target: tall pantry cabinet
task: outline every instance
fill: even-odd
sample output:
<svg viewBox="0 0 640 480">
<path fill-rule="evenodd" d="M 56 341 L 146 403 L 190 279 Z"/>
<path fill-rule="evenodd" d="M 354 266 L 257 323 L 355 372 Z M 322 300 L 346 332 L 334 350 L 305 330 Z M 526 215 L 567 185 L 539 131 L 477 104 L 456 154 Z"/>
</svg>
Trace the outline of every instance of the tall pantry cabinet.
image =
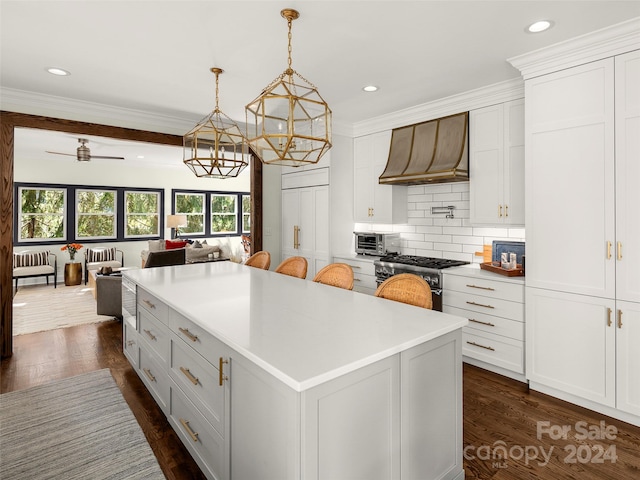
<svg viewBox="0 0 640 480">
<path fill-rule="evenodd" d="M 526 297 L 527 376 L 533 388 L 640 425 L 640 324 L 640 169 L 640 50 L 627 53 L 528 79 L 525 83 L 527 268 Z"/>
</svg>

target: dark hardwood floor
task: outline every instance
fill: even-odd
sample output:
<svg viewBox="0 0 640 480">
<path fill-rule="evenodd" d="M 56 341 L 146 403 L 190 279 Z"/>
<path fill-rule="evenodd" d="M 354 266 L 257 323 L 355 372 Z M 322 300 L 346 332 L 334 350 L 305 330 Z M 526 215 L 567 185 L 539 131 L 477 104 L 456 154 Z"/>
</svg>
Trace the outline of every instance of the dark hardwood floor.
<svg viewBox="0 0 640 480">
<path fill-rule="evenodd" d="M 535 392 L 527 392 L 526 385 L 466 364 L 464 370 L 464 438 L 466 479 L 494 480 L 531 479 L 556 480 L 568 479 L 585 480 L 640 480 L 640 428 Z M 204 479 L 202 474 L 135 373 L 122 353 L 121 323 L 117 321 L 100 323 L 14 337 L 14 356 L 2 360 L 0 371 L 0 392 L 4 393 L 103 368 L 109 368 L 147 437 L 167 478 L 172 479 Z M 571 428 L 565 439 L 554 440 L 547 432 L 554 433 L 564 425 Z M 579 439 L 583 425 L 586 430 L 592 429 L 592 437 L 605 432 L 610 438 Z M 538 422 L 548 422 L 545 432 L 538 436 Z M 493 458 L 494 454 L 506 451 L 506 458 Z"/>
</svg>

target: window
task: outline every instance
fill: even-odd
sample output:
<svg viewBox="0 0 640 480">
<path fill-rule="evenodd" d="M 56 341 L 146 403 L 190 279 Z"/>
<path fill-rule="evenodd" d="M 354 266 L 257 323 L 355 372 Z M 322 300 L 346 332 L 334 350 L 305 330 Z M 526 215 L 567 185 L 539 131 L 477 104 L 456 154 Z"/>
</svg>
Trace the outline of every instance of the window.
<svg viewBox="0 0 640 480">
<path fill-rule="evenodd" d="M 180 229 L 181 234 L 204 235 L 205 231 L 205 193 L 182 193 L 175 195 L 175 206 L 174 210 L 176 214 L 185 214 L 187 217 L 187 226 Z"/>
<path fill-rule="evenodd" d="M 76 194 L 76 238 L 85 240 L 92 238 L 111 239 L 116 238 L 116 191 L 108 190 L 85 190 L 77 189 Z"/>
<path fill-rule="evenodd" d="M 164 189 L 140 188 L 128 188 L 112 186 L 85 186 L 50 184 L 14 183 L 14 203 L 17 207 L 14 216 L 14 245 L 26 245 L 71 242 L 93 243 L 93 242 L 136 240 L 152 238 L 160 238 L 164 211 Z"/>
<path fill-rule="evenodd" d="M 173 198 L 172 213 L 187 215 L 187 227 L 181 229 L 181 234 L 191 237 L 224 236 L 239 236 L 250 232 L 251 214 L 250 208 L 251 200 L 250 192 L 202 191 L 195 191 L 173 190 Z"/>
<path fill-rule="evenodd" d="M 15 203 L 20 206 L 17 210 L 18 228 L 15 229 L 18 237 L 18 241 L 64 240 L 65 236 L 66 190 L 58 188 L 39 188 L 17 187 L 19 200 Z"/>
<path fill-rule="evenodd" d="M 158 192 L 149 192 L 125 191 L 125 238 L 138 237 L 159 236 L 160 232 L 159 220 L 160 216 L 160 196 Z"/>
<path fill-rule="evenodd" d="M 213 194 L 211 197 L 211 234 L 230 233 L 237 233 L 238 229 L 237 225 L 237 195 L 227 195 Z"/>
<path fill-rule="evenodd" d="M 242 203 L 242 233 L 250 233 L 251 229 L 251 195 L 241 195 Z"/>
</svg>

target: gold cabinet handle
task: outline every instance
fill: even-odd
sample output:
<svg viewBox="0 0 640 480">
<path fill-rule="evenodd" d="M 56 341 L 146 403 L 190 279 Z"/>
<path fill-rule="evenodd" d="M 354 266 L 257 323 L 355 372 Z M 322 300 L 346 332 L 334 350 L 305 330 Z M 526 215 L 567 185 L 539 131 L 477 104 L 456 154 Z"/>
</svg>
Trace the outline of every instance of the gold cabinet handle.
<svg viewBox="0 0 640 480">
<path fill-rule="evenodd" d="M 607 241 L 607 259 L 610 259 L 611 257 L 611 251 L 612 243 L 609 241 Z"/>
<path fill-rule="evenodd" d="M 498 205 L 498 216 L 501 217 L 502 217 L 502 205 Z"/>
<path fill-rule="evenodd" d="M 468 301 L 465 302 L 470 305 L 478 306 L 486 308 L 494 309 L 496 307 L 494 307 L 490 305 L 482 304 L 474 302 Z"/>
<path fill-rule="evenodd" d="M 622 322 L 622 312 L 619 308 L 618 311 L 618 318 L 617 320 L 618 328 L 622 328 L 623 323 Z"/>
<path fill-rule="evenodd" d="M 474 342 L 468 341 L 466 343 L 471 345 L 485 349 L 492 351 L 495 351 L 495 349 L 491 347 L 485 346 Z"/>
<path fill-rule="evenodd" d="M 505 205 L 505 217 L 508 217 L 508 205 Z"/>
<path fill-rule="evenodd" d="M 495 291 L 495 289 L 490 287 L 476 286 L 478 285 L 470 284 L 465 285 L 470 288 L 483 289 L 481 290 Z"/>
<path fill-rule="evenodd" d="M 192 374 L 189 369 L 181 366 L 180 370 L 194 385 L 198 385 L 199 381 L 199 379 Z"/>
<path fill-rule="evenodd" d="M 471 322 L 480 324 L 488 326 L 493 327 L 496 325 L 494 324 L 489 322 L 485 322 L 470 318 L 468 320 Z"/>
<path fill-rule="evenodd" d="M 294 249 L 298 249 L 300 245 L 299 242 L 299 233 L 300 229 L 299 226 L 295 225 L 294 227 L 294 231 L 293 244 Z"/>
<path fill-rule="evenodd" d="M 193 431 L 189 426 L 189 422 L 182 418 L 178 419 L 194 442 L 198 442 L 198 433 Z"/>
<path fill-rule="evenodd" d="M 611 308 L 607 308 L 607 326 L 611 326 L 612 324 L 612 310 Z"/>
<path fill-rule="evenodd" d="M 143 332 L 144 331 L 150 339 L 154 341 L 156 340 L 156 336 L 151 333 L 152 332 L 144 328 Z"/>
<path fill-rule="evenodd" d="M 225 380 L 228 380 L 228 376 L 224 375 L 223 369 L 223 365 L 229 363 L 228 360 L 223 359 L 223 357 L 219 357 L 219 385 L 222 386 Z"/>
<path fill-rule="evenodd" d="M 189 332 L 188 328 L 186 329 L 179 327 L 179 331 L 190 339 L 191 341 L 196 342 L 198 339 L 197 335 L 195 335 L 190 332 Z"/>
<path fill-rule="evenodd" d="M 154 309 L 156 308 L 155 304 L 154 304 L 150 301 L 147 299 L 143 299 L 142 301 L 148 306 L 150 307 L 148 308 Z"/>
<path fill-rule="evenodd" d="M 143 370 L 146 375 L 149 379 L 150 381 L 155 382 L 156 380 L 155 376 L 153 376 L 153 375 L 149 369 L 145 368 Z"/>
<path fill-rule="evenodd" d="M 622 260 L 622 244 L 621 242 L 617 242 L 617 258 L 618 260 Z"/>
</svg>

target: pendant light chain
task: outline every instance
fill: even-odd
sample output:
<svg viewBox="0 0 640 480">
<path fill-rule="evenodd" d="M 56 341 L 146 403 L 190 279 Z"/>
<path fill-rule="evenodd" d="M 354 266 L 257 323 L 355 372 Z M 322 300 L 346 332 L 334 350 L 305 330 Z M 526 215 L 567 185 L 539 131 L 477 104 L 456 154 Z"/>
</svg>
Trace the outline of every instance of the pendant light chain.
<svg viewBox="0 0 640 480">
<path fill-rule="evenodd" d="M 288 72 L 290 76 L 293 73 L 292 66 L 292 18 L 288 16 L 287 22 L 288 20 Z"/>
</svg>

